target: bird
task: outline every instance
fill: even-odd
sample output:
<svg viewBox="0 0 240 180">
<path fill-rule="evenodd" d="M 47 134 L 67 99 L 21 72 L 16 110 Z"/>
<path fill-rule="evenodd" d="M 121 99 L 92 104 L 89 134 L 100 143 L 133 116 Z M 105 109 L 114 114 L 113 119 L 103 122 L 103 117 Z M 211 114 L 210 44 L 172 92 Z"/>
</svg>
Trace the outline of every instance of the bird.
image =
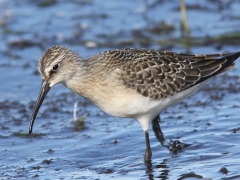
<svg viewBox="0 0 240 180">
<path fill-rule="evenodd" d="M 123 118 L 131 118 L 137 120 L 140 124 L 145 134 L 146 146 L 146 150 L 144 156 L 144 162 L 151 162 L 152 153 L 149 138 L 149 127 L 152 122 L 152 128 L 158 141 L 163 144 L 165 139 L 160 126 L 160 113 L 165 109 L 183 100 L 196 92 L 210 79 L 215 76 L 223 73 L 237 66 L 234 61 L 240 56 L 240 52 L 212 54 L 188 54 L 169 51 L 163 51 L 154 49 L 134 48 L 119 49 L 102 52 L 84 59 L 77 53 L 63 46 L 54 46 L 47 49 L 40 58 L 38 68 L 42 78 L 42 85 L 33 111 L 28 134 L 32 133 L 34 121 L 45 97 L 51 88 L 57 84 L 61 83 L 68 88 L 77 94 L 88 99 L 108 115 Z"/>
</svg>

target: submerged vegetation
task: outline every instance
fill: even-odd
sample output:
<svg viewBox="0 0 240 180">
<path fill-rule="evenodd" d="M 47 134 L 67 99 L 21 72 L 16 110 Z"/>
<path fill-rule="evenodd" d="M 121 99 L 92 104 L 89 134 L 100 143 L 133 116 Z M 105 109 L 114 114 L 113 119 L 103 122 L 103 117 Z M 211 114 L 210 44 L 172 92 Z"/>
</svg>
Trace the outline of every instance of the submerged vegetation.
<svg viewBox="0 0 240 180">
<path fill-rule="evenodd" d="M 16 1 L 2 0 L 0 4 L 0 37 L 1 41 L 0 50 L 0 137 L 1 143 L 0 160 L 0 178 L 5 179 L 31 179 L 35 177 L 40 179 L 115 179 L 186 179 L 190 177 L 210 179 L 239 178 L 239 135 L 240 131 L 239 116 L 240 99 L 239 94 L 240 89 L 239 66 L 225 74 L 213 79 L 200 91 L 192 97 L 163 112 L 162 129 L 167 138 L 174 140 L 172 154 L 160 145 L 150 129 L 150 140 L 153 145 L 154 156 L 151 167 L 147 171 L 142 159 L 145 148 L 141 129 L 136 121 L 129 119 L 118 119 L 105 114 L 86 100 L 63 88 L 56 87 L 44 101 L 39 112 L 33 135 L 28 134 L 29 122 L 41 81 L 37 63 L 44 50 L 54 45 L 64 45 L 75 51 L 85 58 L 106 50 L 120 48 L 146 48 L 159 49 L 182 52 L 207 53 L 215 53 L 229 51 L 239 51 L 240 41 L 239 15 L 238 10 L 240 6 L 239 0 L 227 0 L 177 1 L 164 0 L 114 1 L 80 0 L 64 1 L 60 0 Z M 79 101 L 79 107 L 72 108 L 75 101 Z"/>
</svg>

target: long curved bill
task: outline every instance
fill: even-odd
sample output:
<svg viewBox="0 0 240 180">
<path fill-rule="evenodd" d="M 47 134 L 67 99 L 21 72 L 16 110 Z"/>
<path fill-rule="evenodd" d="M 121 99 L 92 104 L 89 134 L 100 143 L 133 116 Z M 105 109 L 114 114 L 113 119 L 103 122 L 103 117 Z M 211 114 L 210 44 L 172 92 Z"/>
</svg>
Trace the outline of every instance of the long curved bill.
<svg viewBox="0 0 240 180">
<path fill-rule="evenodd" d="M 38 97 L 36 104 L 34 108 L 34 110 L 32 116 L 31 123 L 30 121 L 29 134 L 31 134 L 32 133 L 33 125 L 38 112 L 44 99 L 51 87 L 49 85 L 51 84 L 43 80 L 42 83 L 42 84 Z"/>
</svg>

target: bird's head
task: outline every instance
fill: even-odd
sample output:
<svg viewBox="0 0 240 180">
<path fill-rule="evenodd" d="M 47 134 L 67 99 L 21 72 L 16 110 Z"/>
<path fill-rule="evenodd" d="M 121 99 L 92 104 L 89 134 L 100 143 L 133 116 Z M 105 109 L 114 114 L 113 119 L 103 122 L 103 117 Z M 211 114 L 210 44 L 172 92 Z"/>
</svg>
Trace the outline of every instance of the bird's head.
<svg viewBox="0 0 240 180">
<path fill-rule="evenodd" d="M 32 132 L 33 124 L 39 109 L 45 97 L 51 88 L 55 85 L 59 83 L 63 83 L 64 84 L 73 76 L 75 72 L 74 68 L 76 59 L 80 58 L 79 57 L 76 53 L 62 46 L 55 46 L 46 50 L 41 57 L 39 61 L 38 68 L 40 73 L 42 77 L 42 84 L 38 97 L 32 116 L 32 117 L 29 129 L 29 133 L 31 133 Z"/>
</svg>

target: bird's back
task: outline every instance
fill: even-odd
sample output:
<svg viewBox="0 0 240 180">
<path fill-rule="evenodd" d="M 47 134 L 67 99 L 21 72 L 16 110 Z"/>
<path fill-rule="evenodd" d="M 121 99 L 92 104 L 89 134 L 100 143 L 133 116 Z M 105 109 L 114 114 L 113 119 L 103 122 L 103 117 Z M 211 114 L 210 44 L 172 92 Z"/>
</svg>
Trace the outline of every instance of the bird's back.
<svg viewBox="0 0 240 180">
<path fill-rule="evenodd" d="M 171 96 L 206 80 L 212 77 L 235 67 L 234 61 L 239 57 L 240 53 L 238 52 L 234 53 L 199 55 L 192 55 L 165 51 L 142 49 L 134 49 L 130 48 L 128 49 L 124 49 L 108 51 L 98 54 L 89 58 L 90 62 L 94 58 L 94 65 L 98 64 L 106 75 L 111 75 L 112 72 L 117 72 L 119 73 L 124 84 L 128 87 L 134 89 L 144 96 L 157 100 Z"/>
</svg>

